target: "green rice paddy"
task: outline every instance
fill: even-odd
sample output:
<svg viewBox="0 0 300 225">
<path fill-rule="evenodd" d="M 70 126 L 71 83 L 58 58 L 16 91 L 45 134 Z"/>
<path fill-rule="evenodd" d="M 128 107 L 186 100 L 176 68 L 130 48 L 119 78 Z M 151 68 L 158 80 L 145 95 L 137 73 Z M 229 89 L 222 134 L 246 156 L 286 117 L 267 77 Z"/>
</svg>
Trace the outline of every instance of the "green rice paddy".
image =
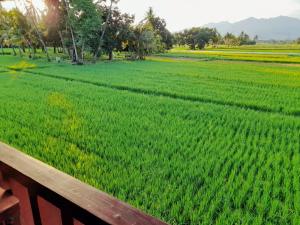
<svg viewBox="0 0 300 225">
<path fill-rule="evenodd" d="M 271 56 L 254 54 L 256 58 L 251 63 L 234 56 L 212 58 L 208 61 L 190 59 L 194 57 L 198 59 L 198 53 L 187 52 L 179 56 L 168 53 L 160 57 L 152 57 L 142 62 L 103 62 L 95 65 L 73 66 L 66 63 L 47 63 L 42 60 L 29 61 L 11 56 L 0 56 L 0 140 L 15 147 L 128 203 L 173 225 L 224 224 L 299 224 L 300 218 L 300 64 L 300 57 Z"/>
</svg>

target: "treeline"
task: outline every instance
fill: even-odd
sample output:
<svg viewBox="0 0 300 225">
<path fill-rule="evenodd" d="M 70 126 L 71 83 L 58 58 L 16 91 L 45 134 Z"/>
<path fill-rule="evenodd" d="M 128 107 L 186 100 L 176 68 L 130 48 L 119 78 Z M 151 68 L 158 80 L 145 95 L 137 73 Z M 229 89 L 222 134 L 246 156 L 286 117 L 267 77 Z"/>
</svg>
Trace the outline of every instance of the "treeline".
<svg viewBox="0 0 300 225">
<path fill-rule="evenodd" d="M 1 0 L 0 1 L 0 46 L 1 50 L 0 53 L 5 54 L 3 48 L 7 47 L 11 48 L 14 55 L 27 55 L 32 59 L 36 58 L 37 49 L 41 49 L 50 61 L 53 52 L 49 52 L 49 48 L 53 49 L 54 55 L 60 53 L 70 58 L 73 63 L 77 64 L 81 64 L 87 61 L 95 62 L 105 54 L 111 61 L 114 56 L 113 52 L 125 52 L 125 57 L 133 60 L 140 59 L 144 59 L 146 55 L 154 53 L 163 52 L 170 49 L 175 45 L 181 45 L 188 46 L 192 49 L 203 49 L 207 46 L 226 45 L 230 46 L 247 45 L 252 45 L 256 44 L 257 37 L 251 39 L 247 34 L 243 32 L 238 36 L 229 33 L 222 37 L 216 29 L 204 28 L 192 28 L 173 34 L 167 29 L 167 25 L 165 20 L 155 15 L 152 8 L 147 11 L 143 20 L 137 24 L 134 23 L 135 17 L 126 13 L 122 13 L 117 6 L 118 0 L 45 0 L 45 11 L 38 12 L 31 0 L 18 0 L 23 5 L 22 9 L 16 8 L 8 11 L 1 7 Z"/>
<path fill-rule="evenodd" d="M 249 38 L 251 37 L 244 32 L 242 32 L 238 37 L 233 34 L 229 33 L 222 37 L 216 29 L 197 27 L 199 28 L 194 28 L 183 30 L 185 31 L 179 32 L 174 34 L 174 44 L 181 46 L 189 46 L 191 50 L 199 49 L 203 49 L 207 46 L 212 46 L 223 45 L 232 46 L 251 45 L 255 45 L 258 39 L 257 35 L 254 39 Z"/>
<path fill-rule="evenodd" d="M 35 58 L 37 49 L 41 48 L 50 61 L 49 47 L 53 48 L 55 52 L 64 53 L 69 56 L 73 63 L 81 64 L 88 60 L 95 62 L 104 54 L 108 55 L 109 59 L 113 59 L 113 51 L 122 51 L 127 52 L 126 57 L 133 59 L 144 59 L 146 55 L 155 52 L 160 52 L 172 48 L 173 41 L 171 32 L 167 30 L 165 21 L 154 14 L 151 7 L 146 14 L 145 19 L 135 26 L 134 21 L 134 16 L 126 13 L 121 13 L 117 6 L 118 0 L 101 0 L 97 1 L 89 0 L 45 0 L 46 7 L 45 11 L 38 13 L 31 0 L 24 0 L 25 11 L 17 8 L 7 11 L 0 5 L 0 41 L 1 53 L 4 54 L 3 47 L 11 47 L 14 55 L 20 54 L 22 57 L 25 53 L 31 58 Z"/>
</svg>

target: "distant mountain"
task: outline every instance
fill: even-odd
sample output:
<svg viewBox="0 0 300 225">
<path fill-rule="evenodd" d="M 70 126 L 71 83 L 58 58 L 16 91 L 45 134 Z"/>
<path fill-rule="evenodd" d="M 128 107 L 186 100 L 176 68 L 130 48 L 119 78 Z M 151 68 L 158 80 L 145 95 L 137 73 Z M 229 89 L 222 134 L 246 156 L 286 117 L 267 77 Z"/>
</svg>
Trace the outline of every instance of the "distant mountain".
<svg viewBox="0 0 300 225">
<path fill-rule="evenodd" d="M 296 10 L 295 10 L 289 15 L 292 17 L 300 19 L 300 9 Z"/>
<path fill-rule="evenodd" d="M 215 28 L 223 35 L 229 32 L 238 35 L 243 31 L 253 37 L 258 34 L 259 40 L 294 40 L 300 37 L 300 19 L 284 16 L 280 16 L 274 18 L 264 19 L 250 18 L 234 23 L 225 22 L 215 23 L 204 25 L 206 27 Z"/>
</svg>

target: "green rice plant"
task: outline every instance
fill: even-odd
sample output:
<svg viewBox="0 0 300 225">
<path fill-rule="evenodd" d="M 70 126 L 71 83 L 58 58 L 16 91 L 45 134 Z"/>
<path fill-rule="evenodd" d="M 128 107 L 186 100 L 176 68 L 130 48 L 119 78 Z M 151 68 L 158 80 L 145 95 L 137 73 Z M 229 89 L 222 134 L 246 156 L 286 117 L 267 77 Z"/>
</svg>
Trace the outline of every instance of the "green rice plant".
<svg viewBox="0 0 300 225">
<path fill-rule="evenodd" d="M 262 50 L 242 51 L 239 49 L 233 49 L 229 50 L 219 49 L 206 51 L 194 50 L 182 50 L 174 49 L 166 53 L 162 54 L 158 54 L 158 56 L 163 57 L 176 58 L 183 59 L 187 60 L 187 59 L 210 60 L 218 60 L 237 61 L 256 62 L 279 63 L 285 63 L 300 64 L 300 51 L 292 52 L 290 50 L 286 50 L 282 52 L 278 51 L 274 51 L 270 50 L 271 51 Z"/>
<path fill-rule="evenodd" d="M 300 79 L 299 68 L 295 65 L 225 61 L 213 61 L 201 62 L 177 60 L 154 60 L 139 62 L 116 62 L 76 67 L 66 64 L 47 64 L 38 60 L 34 61 L 36 68 L 15 71 L 15 75 L 4 69 L 0 77 L 0 140 L 73 176 L 173 225 L 224 224 L 297 224 L 300 217 L 300 182 L 299 177 L 300 149 L 300 138 L 299 97 Z M 10 56 L 0 57 L 0 69 L 19 63 L 20 59 Z M 11 79 L 17 74 L 18 79 Z"/>
</svg>

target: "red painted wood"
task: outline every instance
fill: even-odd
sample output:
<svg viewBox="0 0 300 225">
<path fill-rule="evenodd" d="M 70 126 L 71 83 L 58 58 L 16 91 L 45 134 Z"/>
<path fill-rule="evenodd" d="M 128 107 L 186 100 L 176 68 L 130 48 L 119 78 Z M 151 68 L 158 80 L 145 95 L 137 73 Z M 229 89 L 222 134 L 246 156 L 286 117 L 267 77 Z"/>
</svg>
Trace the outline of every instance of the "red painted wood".
<svg viewBox="0 0 300 225">
<path fill-rule="evenodd" d="M 8 183 L 13 192 L 14 196 L 15 196 L 19 199 L 20 203 L 21 225 L 34 225 L 32 211 L 29 199 L 27 188 L 25 187 L 15 180 L 11 178 Z"/>
<path fill-rule="evenodd" d="M 74 225 L 85 225 L 83 224 L 77 220 L 74 220 Z"/>
<path fill-rule="evenodd" d="M 20 209 L 19 200 L 14 196 L 13 196 L 11 191 L 6 189 L 0 188 L 0 224 L 7 224 L 16 225 L 20 225 Z"/>
<path fill-rule="evenodd" d="M 11 215 L 18 211 L 19 209 L 19 202 L 17 198 L 13 196 L 11 196 L 0 200 L 0 221 L 4 219 L 5 219 L 5 215 Z"/>
<path fill-rule="evenodd" d="M 38 197 L 38 204 L 41 216 L 41 220 L 43 225 L 62 225 L 61 217 L 61 213 L 60 209 L 48 202 L 44 199 L 40 197 Z"/>
</svg>

